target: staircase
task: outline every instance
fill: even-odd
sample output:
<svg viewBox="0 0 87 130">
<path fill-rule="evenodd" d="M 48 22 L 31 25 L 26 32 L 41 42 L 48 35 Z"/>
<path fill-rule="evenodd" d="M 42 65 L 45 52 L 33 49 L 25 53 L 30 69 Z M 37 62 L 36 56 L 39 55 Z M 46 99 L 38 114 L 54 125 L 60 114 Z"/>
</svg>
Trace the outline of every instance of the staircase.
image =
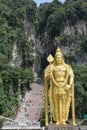
<svg viewBox="0 0 87 130">
<path fill-rule="evenodd" d="M 2 129 L 18 129 L 22 128 L 31 129 L 41 129 L 40 124 L 41 112 L 43 105 L 44 102 L 43 101 L 44 92 L 43 87 L 42 85 L 35 83 L 34 83 L 30 85 L 31 89 L 31 91 L 28 91 L 26 92 L 24 97 L 22 101 L 16 117 L 14 122 L 7 122 L 7 125 L 5 121 L 5 124 Z"/>
<path fill-rule="evenodd" d="M 26 122 L 30 122 L 28 121 L 32 122 L 36 121 L 36 122 L 40 120 L 41 116 L 41 112 L 43 105 L 43 95 L 44 97 L 43 93 L 44 95 L 43 90 L 43 86 L 39 84 L 34 83 L 29 87 L 31 87 L 31 91 L 27 92 L 26 92 L 20 107 L 18 111 L 18 113 L 15 119 L 15 121 L 20 122 L 18 121 L 22 121 L 23 118 L 25 121 Z"/>
</svg>

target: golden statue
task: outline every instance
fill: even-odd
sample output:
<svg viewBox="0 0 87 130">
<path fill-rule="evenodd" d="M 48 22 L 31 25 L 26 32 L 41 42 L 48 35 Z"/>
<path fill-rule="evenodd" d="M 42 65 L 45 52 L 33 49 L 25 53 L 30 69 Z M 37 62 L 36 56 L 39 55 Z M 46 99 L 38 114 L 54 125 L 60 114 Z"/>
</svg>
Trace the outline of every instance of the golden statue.
<svg viewBox="0 0 87 130">
<path fill-rule="evenodd" d="M 72 109 L 72 120 L 73 125 L 77 125 L 75 123 L 75 118 L 74 101 L 74 76 L 73 71 L 70 65 L 66 64 L 64 61 L 64 59 L 61 51 L 59 47 L 56 51 L 54 59 L 52 55 L 49 55 L 47 59 L 50 64 L 47 66 L 44 72 L 44 80 L 45 88 L 44 86 L 45 98 L 45 113 L 46 127 L 48 124 L 48 107 L 50 103 L 50 120 L 51 124 L 53 119 L 55 121 L 57 125 L 65 125 L 67 120 L 68 120 L 69 111 L 70 107 L 70 103 L 71 103 Z"/>
</svg>

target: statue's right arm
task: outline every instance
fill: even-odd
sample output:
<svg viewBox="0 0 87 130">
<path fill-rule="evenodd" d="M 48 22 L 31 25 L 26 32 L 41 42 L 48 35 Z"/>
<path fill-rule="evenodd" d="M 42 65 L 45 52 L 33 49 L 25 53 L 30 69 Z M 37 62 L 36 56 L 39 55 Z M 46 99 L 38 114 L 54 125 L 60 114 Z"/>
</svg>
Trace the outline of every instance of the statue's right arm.
<svg viewBox="0 0 87 130">
<path fill-rule="evenodd" d="M 52 65 L 49 65 L 45 68 L 44 73 L 44 77 L 47 81 L 48 79 L 49 81 L 50 77 L 52 70 Z"/>
</svg>

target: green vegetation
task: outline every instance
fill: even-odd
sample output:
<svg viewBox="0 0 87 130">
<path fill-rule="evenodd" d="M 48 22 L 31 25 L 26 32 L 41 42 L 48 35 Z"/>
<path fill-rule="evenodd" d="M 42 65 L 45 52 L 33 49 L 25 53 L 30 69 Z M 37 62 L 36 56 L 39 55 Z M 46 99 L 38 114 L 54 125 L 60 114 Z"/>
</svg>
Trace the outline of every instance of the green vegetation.
<svg viewBox="0 0 87 130">
<path fill-rule="evenodd" d="M 87 114 L 87 102 L 86 104 L 87 100 L 87 81 L 86 83 L 87 79 L 87 66 L 85 65 L 77 65 L 73 66 L 73 67 L 75 75 L 75 95 L 76 109 L 76 115 L 78 116 L 82 116 L 82 118 L 84 114 Z"/>
<path fill-rule="evenodd" d="M 28 38 L 26 34 L 25 22 L 27 22 L 28 25 L 30 21 L 31 26 L 32 25 L 35 26 L 36 18 L 36 12 L 37 14 L 36 7 L 36 3 L 30 0 L 10 0 L 6 1 L 4 0 L 0 0 L 0 78 L 2 82 L 0 85 L 0 114 L 1 114 L 7 117 L 13 117 L 16 113 L 18 106 L 18 92 L 19 80 L 20 82 L 21 87 L 21 91 L 23 90 L 23 86 L 27 87 L 28 89 L 30 81 L 31 82 L 33 82 L 34 78 L 34 76 L 31 68 L 34 61 L 34 59 L 33 55 L 31 55 L 32 50 L 33 52 L 33 41 L 28 41 Z M 10 63 L 12 59 L 12 53 L 13 47 L 16 42 L 17 47 L 19 51 L 19 55 L 21 55 L 22 59 L 22 64 L 20 67 L 12 68 L 14 67 L 10 66 Z"/>
<path fill-rule="evenodd" d="M 24 88 L 28 88 L 30 82 L 33 82 L 34 78 L 34 76 L 32 70 L 33 63 L 35 62 L 35 58 L 33 55 L 34 42 L 33 40 L 29 40 L 29 35 L 30 37 L 32 33 L 33 34 L 38 38 L 39 36 L 41 42 L 44 41 L 44 37 L 45 37 L 47 46 L 49 47 L 49 52 L 55 53 L 54 52 L 55 50 L 58 45 L 60 46 L 67 47 L 71 50 L 65 54 L 64 53 L 65 61 L 68 63 L 72 65 L 74 70 L 75 76 L 75 90 L 76 110 L 76 114 L 77 116 L 82 115 L 85 113 L 87 114 L 87 85 L 86 81 L 87 77 L 87 66 L 83 64 L 78 65 L 77 62 L 78 63 L 77 59 L 80 60 L 80 56 L 84 60 L 84 56 L 87 56 L 87 35 L 82 34 L 78 34 L 77 30 L 74 35 L 61 34 L 61 33 L 66 25 L 72 26 L 76 24 L 79 20 L 81 20 L 85 22 L 87 17 L 87 0 L 66 0 L 64 4 L 63 4 L 58 0 L 54 0 L 52 1 L 54 2 L 41 4 L 38 8 L 33 0 L 0 0 L 0 114 L 1 114 L 7 117 L 14 117 L 16 113 L 16 111 L 18 107 L 18 87 L 20 84 L 21 88 L 21 92 Z M 15 44 L 17 45 L 18 52 L 21 57 L 22 61 L 22 62 L 21 66 L 17 67 L 11 67 L 10 63 L 13 57 L 12 56 L 12 51 Z M 42 71 L 47 62 L 42 63 L 42 61 L 41 60 L 42 66 Z M 45 55 L 42 55 L 42 60 L 46 59 Z M 45 42 L 43 42 L 42 46 L 45 46 Z M 53 44 L 56 39 L 56 45 Z M 44 122 L 44 119 L 42 119 L 42 122 Z M 38 58 L 37 61 L 39 61 Z"/>
<path fill-rule="evenodd" d="M 71 0 L 65 0 L 67 1 L 63 4 L 62 4 L 57 0 L 55 0 L 51 3 L 49 3 L 41 4 L 38 9 L 39 11 L 39 33 L 42 35 L 46 30 L 49 38 L 50 39 L 51 37 L 52 41 L 55 36 L 60 36 L 60 31 L 63 30 L 63 29 L 67 22 L 69 22 L 70 25 L 74 25 L 78 20 L 84 20 L 85 22 L 87 15 L 87 1 L 85 0 L 75 0 L 77 1 Z"/>
</svg>

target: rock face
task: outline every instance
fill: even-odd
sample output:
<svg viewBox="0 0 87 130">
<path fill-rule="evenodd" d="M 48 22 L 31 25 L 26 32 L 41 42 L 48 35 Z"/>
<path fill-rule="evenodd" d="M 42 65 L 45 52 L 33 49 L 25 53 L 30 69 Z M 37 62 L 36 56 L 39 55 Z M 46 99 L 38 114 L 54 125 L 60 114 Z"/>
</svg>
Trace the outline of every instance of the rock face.
<svg viewBox="0 0 87 130">
<path fill-rule="evenodd" d="M 70 56 L 69 59 L 72 58 L 73 58 L 74 62 L 78 64 L 87 64 L 87 53 L 85 52 L 81 52 L 80 49 L 81 49 L 78 44 L 78 42 L 82 37 L 87 35 L 87 21 L 85 20 L 76 20 L 78 21 L 74 23 L 76 24 L 72 25 L 68 22 L 70 21 L 67 21 L 63 28 L 63 29 L 60 30 L 60 36 L 57 37 L 57 36 L 52 40 L 54 41 L 49 42 L 49 38 L 46 31 L 45 33 L 44 31 L 43 36 L 39 36 L 38 38 L 39 39 L 35 41 L 37 42 L 36 45 L 36 49 L 37 55 L 39 59 L 39 63 L 42 65 L 38 67 L 40 67 L 44 69 L 45 67 L 45 64 L 47 64 L 46 59 L 46 57 L 51 53 L 54 57 L 54 53 L 58 46 L 59 47 L 62 49 L 64 56 L 68 56 L 68 55 Z M 67 36 L 69 38 L 71 37 L 72 40 L 72 37 L 76 37 L 76 39 L 70 41 L 70 39 L 67 43 L 67 44 L 63 42 L 61 42 L 60 37 L 62 37 Z M 42 67 L 43 65 L 44 67 Z"/>
<path fill-rule="evenodd" d="M 68 20 L 63 30 L 61 30 L 61 35 L 65 35 L 63 34 L 68 35 L 76 35 L 74 34 L 83 35 L 87 35 L 87 21 L 82 21 L 84 20 L 79 21 L 79 20 L 74 24 L 76 25 L 70 25 L 70 24 Z"/>
<path fill-rule="evenodd" d="M 20 54 L 19 53 L 19 52 L 16 42 L 13 47 L 12 54 L 12 59 L 10 63 L 10 64 L 13 68 L 18 67 L 20 67 L 22 63 L 22 58 Z"/>
<path fill-rule="evenodd" d="M 59 47 L 62 49 L 63 53 L 65 56 L 70 55 L 72 57 L 73 57 L 75 63 L 79 63 L 80 64 L 82 63 L 87 64 L 87 53 L 85 52 L 82 53 L 82 52 L 78 54 L 77 50 L 79 49 L 77 41 L 84 35 L 87 35 L 87 21 L 83 20 L 77 20 L 77 22 L 73 25 L 72 26 L 68 20 L 62 29 L 60 29 L 60 36 L 56 36 L 51 42 L 49 39 L 49 37 L 46 31 L 43 34 L 36 37 L 36 31 L 34 26 L 32 25 L 34 24 L 29 23 L 29 22 L 26 17 L 24 21 L 25 34 L 27 39 L 27 41 L 32 43 L 32 52 L 29 52 L 30 55 L 34 57 L 34 60 L 32 65 L 32 69 L 34 73 L 35 77 L 37 77 L 41 70 L 42 69 L 43 71 L 45 67 L 47 64 L 47 62 L 46 57 L 51 53 L 54 57 L 54 53 L 58 46 Z M 21 54 L 19 52 L 19 47 L 18 49 L 16 42 L 13 47 L 12 54 L 12 58 L 10 64 L 10 65 L 14 67 L 18 67 L 22 65 L 23 60 Z M 60 37 L 67 36 L 68 36 L 68 38 L 71 37 L 71 38 L 75 36 L 77 37 L 77 40 L 68 41 L 67 44 L 63 43 L 60 39 Z M 70 60 L 70 57 L 69 58 Z"/>
</svg>

